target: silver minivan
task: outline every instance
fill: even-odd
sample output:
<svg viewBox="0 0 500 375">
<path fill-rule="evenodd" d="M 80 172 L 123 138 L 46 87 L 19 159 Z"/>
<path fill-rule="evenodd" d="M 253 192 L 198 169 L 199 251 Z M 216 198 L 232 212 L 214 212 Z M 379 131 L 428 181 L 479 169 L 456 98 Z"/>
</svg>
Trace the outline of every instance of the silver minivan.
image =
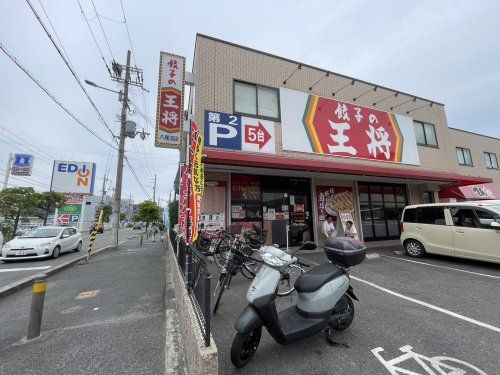
<svg viewBox="0 0 500 375">
<path fill-rule="evenodd" d="M 409 256 L 422 257 L 427 253 L 432 253 L 500 263 L 500 201 L 467 201 L 469 202 L 413 205 L 404 208 L 401 223 L 401 243 Z"/>
</svg>

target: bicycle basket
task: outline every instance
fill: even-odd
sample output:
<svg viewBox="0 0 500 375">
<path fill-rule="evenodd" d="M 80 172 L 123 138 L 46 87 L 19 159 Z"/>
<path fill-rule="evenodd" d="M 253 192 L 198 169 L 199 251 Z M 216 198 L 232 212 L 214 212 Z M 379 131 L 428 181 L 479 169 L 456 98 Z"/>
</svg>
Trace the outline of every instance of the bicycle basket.
<svg viewBox="0 0 500 375">
<path fill-rule="evenodd" d="M 258 233 L 254 232 L 256 231 L 251 230 L 244 233 L 244 237 L 247 243 L 253 246 L 259 246 L 265 243 L 267 239 L 267 232 L 266 230 L 262 230 Z"/>
</svg>

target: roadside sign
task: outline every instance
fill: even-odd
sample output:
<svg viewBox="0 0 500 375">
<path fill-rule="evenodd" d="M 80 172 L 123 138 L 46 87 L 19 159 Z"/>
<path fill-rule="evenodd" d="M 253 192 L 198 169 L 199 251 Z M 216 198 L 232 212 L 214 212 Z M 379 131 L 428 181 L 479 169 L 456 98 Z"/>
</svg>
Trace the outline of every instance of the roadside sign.
<svg viewBox="0 0 500 375">
<path fill-rule="evenodd" d="M 96 164 L 89 162 L 61 161 L 55 161 L 54 164 L 51 183 L 51 191 L 65 193 L 93 194 L 94 186 L 96 170 Z"/>
<path fill-rule="evenodd" d="M 67 224 L 69 223 L 69 219 L 70 215 L 66 214 L 62 215 L 59 215 L 57 219 L 57 223 L 60 224 Z"/>
<path fill-rule="evenodd" d="M 13 161 L 11 169 L 11 175 L 31 176 L 34 160 L 34 156 L 27 154 L 14 154 Z"/>
</svg>

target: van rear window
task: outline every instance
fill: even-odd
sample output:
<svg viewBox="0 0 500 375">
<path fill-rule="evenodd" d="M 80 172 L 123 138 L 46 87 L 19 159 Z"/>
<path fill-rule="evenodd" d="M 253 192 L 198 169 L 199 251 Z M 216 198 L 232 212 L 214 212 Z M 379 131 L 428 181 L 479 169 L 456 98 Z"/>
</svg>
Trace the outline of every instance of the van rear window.
<svg viewBox="0 0 500 375">
<path fill-rule="evenodd" d="M 417 209 L 415 208 L 407 208 L 404 212 L 403 222 L 414 223 L 418 222 L 417 221 Z"/>
<path fill-rule="evenodd" d="M 419 207 L 417 217 L 418 223 L 425 224 L 446 225 L 445 217 L 444 212 L 444 207 Z"/>
</svg>

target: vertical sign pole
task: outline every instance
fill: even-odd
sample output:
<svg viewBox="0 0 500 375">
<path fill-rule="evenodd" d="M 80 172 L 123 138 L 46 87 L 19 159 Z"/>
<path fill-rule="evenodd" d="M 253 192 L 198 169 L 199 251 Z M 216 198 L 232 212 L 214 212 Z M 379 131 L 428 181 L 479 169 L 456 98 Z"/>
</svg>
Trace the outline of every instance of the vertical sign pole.
<svg viewBox="0 0 500 375">
<path fill-rule="evenodd" d="M 7 165 L 5 173 L 4 181 L 3 185 L 3 189 L 7 189 L 8 185 L 9 176 L 11 172 L 12 162 L 13 158 L 13 154 L 11 153 L 9 153 L 8 162 L 7 160 Z"/>
</svg>

